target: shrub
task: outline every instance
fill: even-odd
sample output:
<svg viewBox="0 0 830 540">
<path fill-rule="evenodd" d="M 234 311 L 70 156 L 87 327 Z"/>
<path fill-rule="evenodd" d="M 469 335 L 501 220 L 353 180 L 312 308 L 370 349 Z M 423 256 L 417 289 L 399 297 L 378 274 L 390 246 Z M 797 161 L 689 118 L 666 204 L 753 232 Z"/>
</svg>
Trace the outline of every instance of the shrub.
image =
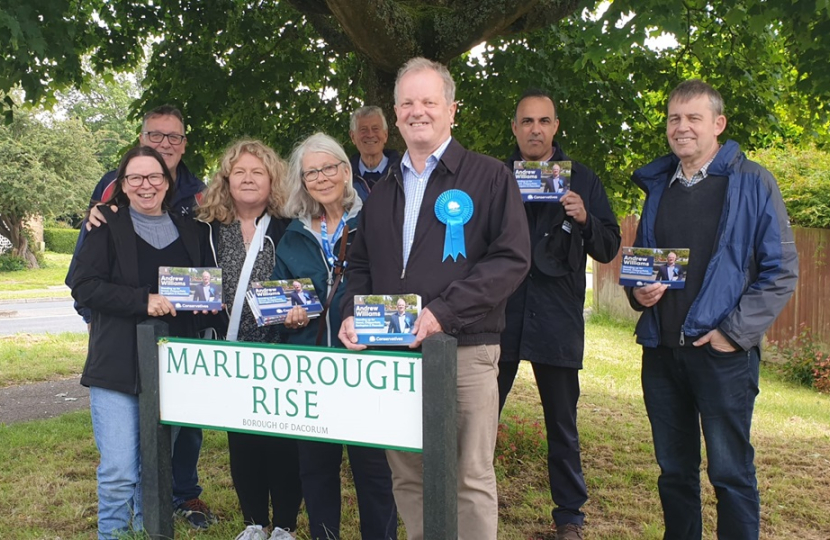
<svg viewBox="0 0 830 540">
<path fill-rule="evenodd" d="M 801 148 L 790 145 L 783 148 L 771 148 L 756 151 L 750 154 L 751 159 L 757 161 L 771 172 L 777 180 L 792 223 L 803 227 L 822 228 L 830 228 L 830 152 L 820 150 L 813 146 Z"/>
<path fill-rule="evenodd" d="M 80 231 L 75 229 L 57 228 L 48 228 L 44 230 L 44 240 L 47 250 L 58 253 L 73 254 Z"/>
<path fill-rule="evenodd" d="M 819 392 L 826 393 L 830 393 L 830 355 L 824 355 L 823 357 L 820 355 L 816 357 L 815 368 L 813 372 L 814 378 L 814 386 Z"/>
<path fill-rule="evenodd" d="M 785 343 L 773 343 L 773 347 L 782 361 L 779 369 L 785 379 L 796 384 L 815 388 L 821 392 L 830 392 L 830 356 L 822 352 L 819 344 L 815 341 L 809 328 L 802 322 L 798 336 Z"/>
<path fill-rule="evenodd" d="M 23 270 L 27 267 L 26 263 L 22 257 L 16 256 L 9 254 L 0 255 L 0 272 L 9 272 Z"/>
<path fill-rule="evenodd" d="M 498 473 L 502 471 L 505 476 L 516 476 L 530 463 L 546 463 L 547 455 L 547 441 L 543 425 L 537 420 L 533 420 L 517 415 L 513 415 L 498 425 L 496 449 L 495 453 L 496 459 L 495 465 Z"/>
</svg>

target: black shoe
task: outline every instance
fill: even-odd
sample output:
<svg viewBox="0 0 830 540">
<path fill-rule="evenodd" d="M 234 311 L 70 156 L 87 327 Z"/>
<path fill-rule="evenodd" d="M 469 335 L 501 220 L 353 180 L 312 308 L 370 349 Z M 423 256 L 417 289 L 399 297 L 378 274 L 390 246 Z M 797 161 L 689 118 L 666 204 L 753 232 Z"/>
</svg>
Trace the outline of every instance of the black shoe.
<svg viewBox="0 0 830 540">
<path fill-rule="evenodd" d="M 175 511 L 175 515 L 183 518 L 195 529 L 207 529 L 209 526 L 218 522 L 217 518 L 203 501 L 198 498 L 194 498 L 186 501 L 180 504 Z"/>
</svg>

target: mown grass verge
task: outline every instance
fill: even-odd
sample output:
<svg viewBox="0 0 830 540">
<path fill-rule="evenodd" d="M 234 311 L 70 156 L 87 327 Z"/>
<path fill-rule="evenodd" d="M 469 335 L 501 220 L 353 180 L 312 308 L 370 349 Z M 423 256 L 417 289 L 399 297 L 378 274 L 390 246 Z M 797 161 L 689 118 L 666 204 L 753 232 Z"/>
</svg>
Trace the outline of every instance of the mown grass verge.
<svg viewBox="0 0 830 540">
<path fill-rule="evenodd" d="M 583 461 L 590 499 L 586 505 L 586 538 L 594 540 L 656 540 L 662 537 L 662 519 L 656 487 L 658 469 L 654 461 L 650 432 L 642 401 L 639 379 L 639 349 L 634 343 L 631 325 L 595 316 L 588 326 L 579 415 Z M 0 527 L 0 538 L 83 540 L 94 538 L 96 504 L 95 471 L 97 460 L 88 413 L 78 411 L 56 419 L 0 427 Z M 759 483 L 762 495 L 762 539 L 791 538 L 827 540 L 830 529 L 830 397 L 788 384 L 764 369 L 753 427 Z M 524 364 L 504 412 L 496 456 L 500 501 L 500 540 L 552 540 L 550 517 L 551 504 L 547 487 L 546 450 L 542 413 L 530 368 Z M 194 533 L 179 522 L 176 538 L 231 539 L 243 528 L 228 469 L 226 436 L 219 432 L 206 432 L 200 470 L 205 490 L 203 497 L 223 520 L 208 532 Z M 343 540 L 358 539 L 355 493 L 345 469 Z M 705 538 L 715 537 L 715 499 L 711 487 L 703 481 Z"/>
</svg>

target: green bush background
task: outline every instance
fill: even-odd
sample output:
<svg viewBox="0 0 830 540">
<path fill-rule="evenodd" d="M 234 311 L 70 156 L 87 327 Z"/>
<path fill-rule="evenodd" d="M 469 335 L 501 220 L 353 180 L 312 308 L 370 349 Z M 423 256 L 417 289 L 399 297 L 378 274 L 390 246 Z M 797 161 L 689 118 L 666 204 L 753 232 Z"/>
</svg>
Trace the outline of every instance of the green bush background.
<svg viewBox="0 0 830 540">
<path fill-rule="evenodd" d="M 58 228 L 44 228 L 44 240 L 47 250 L 58 253 L 72 254 L 74 250 L 80 231 L 76 229 Z"/>
<path fill-rule="evenodd" d="M 830 229 L 830 152 L 811 146 L 801 148 L 786 146 L 759 150 L 749 154 L 750 159 L 758 162 L 770 171 L 776 178 L 792 223 L 801 227 Z"/>
</svg>

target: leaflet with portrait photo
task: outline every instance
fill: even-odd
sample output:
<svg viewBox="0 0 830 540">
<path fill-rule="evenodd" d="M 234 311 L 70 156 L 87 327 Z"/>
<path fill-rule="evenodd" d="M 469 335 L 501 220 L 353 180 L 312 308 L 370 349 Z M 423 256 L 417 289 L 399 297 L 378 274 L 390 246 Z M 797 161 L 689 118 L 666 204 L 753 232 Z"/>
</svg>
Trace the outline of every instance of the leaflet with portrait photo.
<svg viewBox="0 0 830 540">
<path fill-rule="evenodd" d="M 163 266 L 159 268 L 158 286 L 159 294 L 167 298 L 177 310 L 217 310 L 222 309 L 222 272 L 220 268 L 214 267 L 171 267 Z"/>
<path fill-rule="evenodd" d="M 359 344 L 374 346 L 405 346 L 415 341 L 415 336 L 412 332 L 415 323 L 421 311 L 421 296 L 416 294 L 398 294 L 394 295 L 355 295 L 354 300 L 354 324 Z"/>
<path fill-rule="evenodd" d="M 295 306 L 299 306 L 306 310 L 309 318 L 318 317 L 323 310 L 323 306 L 318 297 L 310 278 L 298 278 L 290 280 L 277 280 L 258 282 L 252 282 L 246 294 L 246 300 L 259 326 L 264 326 L 283 323 L 289 311 Z"/>
<path fill-rule="evenodd" d="M 572 161 L 514 161 L 514 176 L 520 189 L 523 201 L 528 202 L 558 202 L 564 194 L 570 190 L 572 167 Z"/>
<path fill-rule="evenodd" d="M 622 263 L 619 283 L 624 286 L 639 287 L 653 283 L 663 283 L 668 285 L 670 289 L 685 288 L 686 270 L 689 260 L 689 248 L 662 248 L 622 247 Z"/>
</svg>

